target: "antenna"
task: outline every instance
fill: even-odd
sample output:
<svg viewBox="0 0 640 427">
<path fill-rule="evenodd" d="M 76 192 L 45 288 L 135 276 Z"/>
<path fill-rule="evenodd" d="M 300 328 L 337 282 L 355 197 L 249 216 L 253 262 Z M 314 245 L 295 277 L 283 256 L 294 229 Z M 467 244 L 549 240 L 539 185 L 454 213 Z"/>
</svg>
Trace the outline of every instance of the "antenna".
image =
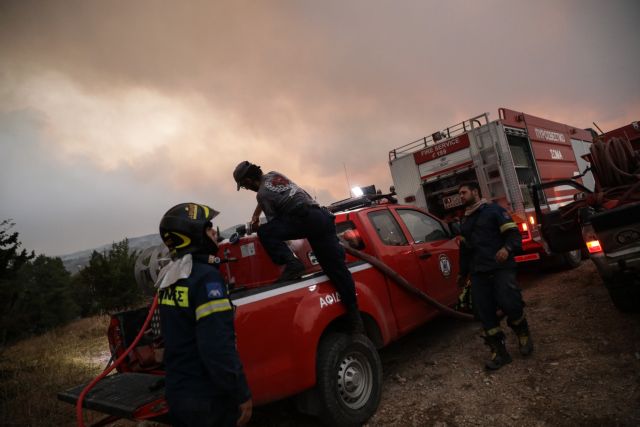
<svg viewBox="0 0 640 427">
<path fill-rule="evenodd" d="M 348 197 L 351 197 L 351 187 L 350 185 L 348 176 L 347 171 L 346 165 L 343 161 L 343 166 L 348 189 Z"/>
<path fill-rule="evenodd" d="M 592 122 L 595 127 L 599 130 L 601 134 L 605 134 L 604 133 L 595 122 Z"/>
</svg>

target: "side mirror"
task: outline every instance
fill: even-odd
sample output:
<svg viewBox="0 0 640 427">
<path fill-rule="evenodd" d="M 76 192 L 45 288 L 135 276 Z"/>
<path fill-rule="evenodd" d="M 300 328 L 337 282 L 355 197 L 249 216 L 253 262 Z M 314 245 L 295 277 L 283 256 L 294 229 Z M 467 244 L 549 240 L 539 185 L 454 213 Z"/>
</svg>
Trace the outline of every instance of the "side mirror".
<svg viewBox="0 0 640 427">
<path fill-rule="evenodd" d="M 351 230 L 347 230 L 339 235 L 342 239 L 348 243 L 351 248 L 355 249 L 360 250 L 364 248 L 364 243 L 358 231 L 349 229 Z"/>
</svg>

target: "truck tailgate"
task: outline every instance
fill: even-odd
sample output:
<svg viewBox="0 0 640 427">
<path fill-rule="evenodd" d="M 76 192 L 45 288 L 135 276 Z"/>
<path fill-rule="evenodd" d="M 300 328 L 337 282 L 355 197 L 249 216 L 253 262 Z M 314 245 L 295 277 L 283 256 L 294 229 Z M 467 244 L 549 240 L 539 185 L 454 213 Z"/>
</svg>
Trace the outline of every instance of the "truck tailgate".
<svg viewBox="0 0 640 427">
<path fill-rule="evenodd" d="M 106 377 L 96 384 L 84 398 L 83 407 L 119 417 L 133 419 L 136 412 L 144 406 L 156 401 L 158 402 L 158 408 L 154 412 L 160 415 L 167 411 L 164 402 L 164 376 L 139 373 L 120 373 Z M 58 399 L 75 405 L 80 394 L 88 383 L 58 393 Z"/>
</svg>

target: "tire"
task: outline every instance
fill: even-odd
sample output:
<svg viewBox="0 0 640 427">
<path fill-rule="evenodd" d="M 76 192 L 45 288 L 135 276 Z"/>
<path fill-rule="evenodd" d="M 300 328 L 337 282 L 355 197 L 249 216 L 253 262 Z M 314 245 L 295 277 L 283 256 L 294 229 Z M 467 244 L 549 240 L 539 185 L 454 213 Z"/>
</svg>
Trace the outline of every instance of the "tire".
<svg viewBox="0 0 640 427">
<path fill-rule="evenodd" d="M 576 250 L 567 252 L 562 255 L 563 266 L 567 269 L 573 269 L 577 267 L 581 264 L 582 260 L 582 252 L 580 248 Z"/>
<path fill-rule="evenodd" d="M 316 388 L 320 402 L 319 416 L 326 425 L 335 426 L 351 426 L 360 425 L 367 421 L 376 411 L 380 402 L 382 385 L 382 367 L 379 355 L 371 341 L 364 335 L 349 335 L 342 333 L 330 333 L 323 338 L 319 346 L 317 364 L 317 383 Z"/>
</svg>

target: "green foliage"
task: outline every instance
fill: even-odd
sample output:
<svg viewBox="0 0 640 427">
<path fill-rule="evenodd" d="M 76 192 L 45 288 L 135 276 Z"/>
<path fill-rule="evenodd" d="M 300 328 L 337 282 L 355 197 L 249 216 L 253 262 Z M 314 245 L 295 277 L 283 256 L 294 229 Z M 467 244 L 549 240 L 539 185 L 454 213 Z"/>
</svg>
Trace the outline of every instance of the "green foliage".
<svg viewBox="0 0 640 427">
<path fill-rule="evenodd" d="M 33 250 L 29 255 L 25 249 L 19 250 L 21 244 L 18 240 L 19 235 L 17 232 L 9 233 L 10 229 L 16 224 L 10 220 L 3 220 L 0 224 L 0 280 L 9 280 L 15 277 L 15 275 L 24 264 L 35 256 Z"/>
<path fill-rule="evenodd" d="M 119 310 L 134 306 L 143 301 L 143 295 L 134 278 L 134 270 L 136 253 L 130 251 L 127 239 L 113 244 L 110 251 L 103 253 L 94 252 L 88 266 L 72 277 L 64 267 L 60 259 L 40 255 L 34 259 L 35 255 L 20 248 L 19 236 L 17 232 L 9 232 L 14 225 L 9 219 L 0 222 L 0 348 L 6 343 L 31 334 L 40 333 L 57 326 L 65 324 L 81 315 L 85 316 Z"/>
<path fill-rule="evenodd" d="M 1 329 L 0 344 L 34 333 L 40 333 L 57 326 L 64 324 L 77 317 L 79 309 L 74 300 L 71 285 L 70 276 L 59 258 L 51 258 L 41 255 L 33 260 L 34 253 L 28 254 L 25 250 L 19 251 L 18 233 L 7 233 L 13 224 L 5 220 L 0 225 L 0 300 L 2 315 L 0 322 Z"/>
<path fill-rule="evenodd" d="M 81 296 L 80 304 L 83 315 L 109 312 L 134 306 L 140 303 L 143 298 L 142 293 L 135 281 L 134 271 L 136 252 L 129 252 L 128 239 L 113 244 L 111 250 L 102 254 L 94 251 L 88 266 L 80 271 L 74 285 L 77 294 Z"/>
<path fill-rule="evenodd" d="M 8 324 L 17 311 L 21 295 L 21 288 L 14 283 L 18 272 L 24 264 L 34 257 L 33 252 L 29 254 L 25 249 L 19 250 L 21 244 L 18 239 L 19 235 L 17 232 L 10 233 L 11 228 L 16 224 L 9 220 L 3 220 L 0 224 L 0 346 L 14 335 L 8 328 Z"/>
<path fill-rule="evenodd" d="M 15 315 L 10 322 L 14 324 L 14 329 L 22 329 L 28 333 L 40 333 L 57 326 L 63 325 L 76 318 L 80 311 L 74 299 L 73 290 L 71 286 L 70 274 L 66 271 L 60 258 L 51 258 L 40 254 L 35 260 L 24 265 L 19 272 L 15 283 L 20 289 L 20 297 Z"/>
</svg>

